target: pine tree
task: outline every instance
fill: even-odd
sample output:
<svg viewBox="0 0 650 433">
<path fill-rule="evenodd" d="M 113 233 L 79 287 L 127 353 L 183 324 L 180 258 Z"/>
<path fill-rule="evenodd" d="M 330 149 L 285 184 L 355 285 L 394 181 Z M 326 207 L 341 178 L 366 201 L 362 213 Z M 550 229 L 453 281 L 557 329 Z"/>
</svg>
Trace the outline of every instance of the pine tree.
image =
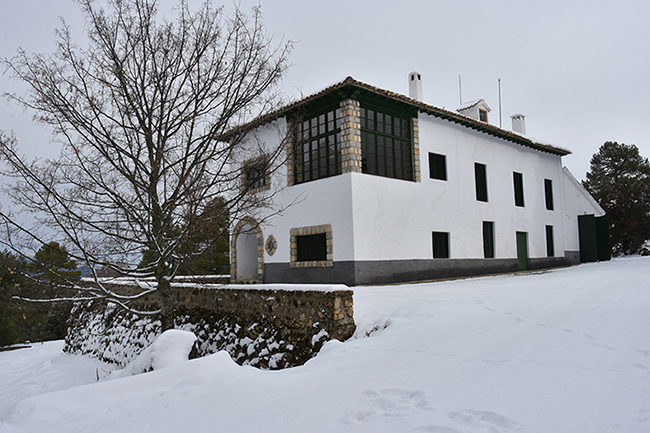
<svg viewBox="0 0 650 433">
<path fill-rule="evenodd" d="M 590 162 L 590 171 L 586 174 L 587 179 L 582 183 L 585 188 L 601 206 L 609 216 L 611 226 L 610 231 L 612 248 L 615 255 L 635 254 L 642 252 L 646 240 L 650 239 L 650 164 L 647 158 L 641 156 L 637 146 L 608 141 L 601 146 Z"/>
<path fill-rule="evenodd" d="M 51 242 L 44 245 L 35 253 L 34 260 L 26 265 L 26 269 L 33 282 L 28 285 L 24 285 L 18 290 L 17 295 L 23 298 L 56 300 L 58 298 L 72 298 L 76 292 L 69 287 L 75 282 L 79 280 L 81 273 L 77 268 L 75 261 L 70 258 L 65 248 L 56 242 Z M 42 341 L 60 339 L 65 337 L 67 330 L 67 321 L 70 316 L 71 302 L 50 302 L 42 303 L 22 301 L 21 306 L 23 310 L 22 320 L 20 324 L 25 338 L 31 341 Z"/>
<path fill-rule="evenodd" d="M 22 313 L 19 303 L 13 297 L 24 282 L 24 273 L 26 265 L 24 261 L 7 251 L 0 251 L 0 347 L 14 344 L 23 340 L 23 335 L 19 323 L 22 318 Z"/>
</svg>

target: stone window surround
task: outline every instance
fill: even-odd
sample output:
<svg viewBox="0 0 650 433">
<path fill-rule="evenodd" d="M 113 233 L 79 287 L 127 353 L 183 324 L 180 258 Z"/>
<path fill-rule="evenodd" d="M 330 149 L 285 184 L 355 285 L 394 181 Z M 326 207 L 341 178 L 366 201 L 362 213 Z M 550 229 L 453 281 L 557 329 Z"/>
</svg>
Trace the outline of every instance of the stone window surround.
<svg viewBox="0 0 650 433">
<path fill-rule="evenodd" d="M 333 267 L 333 237 L 331 224 L 323 224 L 325 225 L 308 226 L 293 228 L 290 229 L 290 268 L 312 268 Z M 327 260 L 319 261 L 310 261 L 302 262 L 297 260 L 297 237 L 300 236 L 315 234 L 322 234 L 324 232 L 326 236 Z"/>
</svg>

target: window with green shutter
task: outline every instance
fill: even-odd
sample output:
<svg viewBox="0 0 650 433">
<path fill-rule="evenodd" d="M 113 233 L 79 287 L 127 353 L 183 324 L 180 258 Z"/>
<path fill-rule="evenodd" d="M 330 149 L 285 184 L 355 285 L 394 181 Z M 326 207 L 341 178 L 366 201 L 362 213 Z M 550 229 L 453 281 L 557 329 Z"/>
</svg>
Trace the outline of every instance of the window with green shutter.
<svg viewBox="0 0 650 433">
<path fill-rule="evenodd" d="M 494 222 L 488 221 L 483 221 L 482 234 L 483 232 L 483 244 L 484 258 L 494 258 L 495 256 L 494 249 L 495 251 L 494 242 Z"/>
<path fill-rule="evenodd" d="M 297 124 L 296 143 L 294 147 L 295 169 L 295 183 L 301 183 L 341 174 L 341 114 L 340 109 L 332 109 Z"/>
<path fill-rule="evenodd" d="M 475 177 L 476 199 L 478 201 L 487 202 L 488 200 L 487 184 L 486 165 L 479 163 L 475 163 Z"/>
<path fill-rule="evenodd" d="M 545 199 L 546 209 L 549 210 L 554 210 L 552 180 L 548 179 L 545 179 L 544 182 L 545 195 Z"/>
<path fill-rule="evenodd" d="M 515 201 L 515 205 L 519 207 L 524 207 L 524 198 L 523 181 L 523 177 L 522 173 L 513 172 L 514 195 Z"/>
<path fill-rule="evenodd" d="M 446 156 L 444 155 L 433 153 L 429 153 L 429 171 L 431 179 L 447 180 L 446 161 Z"/>
<path fill-rule="evenodd" d="M 327 253 L 326 234 L 323 233 L 308 235 L 296 236 L 297 261 L 301 262 L 304 261 L 322 261 L 327 260 Z"/>
<path fill-rule="evenodd" d="M 433 252 L 433 258 L 449 258 L 449 233 L 445 232 L 432 232 Z"/>
<path fill-rule="evenodd" d="M 362 173 L 372 174 L 387 177 L 408 180 L 413 180 L 411 134 L 410 119 L 404 118 L 363 107 L 360 107 L 362 167 Z"/>
<path fill-rule="evenodd" d="M 554 257 L 554 243 L 553 226 L 547 225 L 546 227 L 545 225 L 546 233 L 546 238 L 547 256 L 550 257 Z"/>
</svg>

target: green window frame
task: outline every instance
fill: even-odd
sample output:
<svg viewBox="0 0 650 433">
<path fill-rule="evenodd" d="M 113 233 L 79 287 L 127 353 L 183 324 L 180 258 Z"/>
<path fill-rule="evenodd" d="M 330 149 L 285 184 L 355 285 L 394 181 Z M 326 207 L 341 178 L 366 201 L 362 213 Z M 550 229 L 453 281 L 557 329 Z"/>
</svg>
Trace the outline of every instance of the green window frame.
<svg viewBox="0 0 650 433">
<path fill-rule="evenodd" d="M 487 180 L 486 169 L 486 164 L 476 163 L 474 164 L 475 172 L 476 201 L 488 202 Z"/>
<path fill-rule="evenodd" d="M 483 246 L 484 258 L 495 258 L 494 235 L 494 222 L 490 221 L 483 221 L 482 226 L 483 242 Z"/>
<path fill-rule="evenodd" d="M 545 228 L 546 234 L 546 238 L 547 256 L 550 257 L 554 257 L 554 235 L 553 226 L 551 225 L 546 225 Z"/>
<path fill-rule="evenodd" d="M 522 173 L 513 172 L 514 196 L 515 200 L 515 206 L 524 207 L 524 198 L 523 181 L 523 177 Z"/>
<path fill-rule="evenodd" d="M 296 141 L 294 148 L 295 169 L 294 180 L 296 184 L 315 180 L 341 174 L 342 170 L 341 161 L 341 127 L 342 121 L 340 108 L 335 108 L 319 114 L 297 124 Z"/>
<path fill-rule="evenodd" d="M 411 130 L 410 119 L 401 117 L 364 107 L 360 107 L 361 144 L 362 152 L 362 173 L 413 181 Z"/>
<path fill-rule="evenodd" d="M 549 179 L 545 179 L 544 182 L 545 197 L 545 201 L 546 209 L 549 210 L 554 210 L 553 191 L 552 182 L 553 181 Z"/>
<path fill-rule="evenodd" d="M 450 257 L 449 252 L 449 232 L 432 232 L 433 254 L 433 259 L 441 259 Z"/>
<path fill-rule="evenodd" d="M 296 236 L 296 249 L 297 261 L 301 262 L 312 261 L 323 261 L 327 260 L 327 244 L 326 233 L 321 233 L 317 234 Z"/>
<path fill-rule="evenodd" d="M 446 160 L 446 156 L 441 154 L 431 153 L 430 151 L 429 156 L 429 170 L 430 178 L 440 180 L 447 181 Z"/>
</svg>

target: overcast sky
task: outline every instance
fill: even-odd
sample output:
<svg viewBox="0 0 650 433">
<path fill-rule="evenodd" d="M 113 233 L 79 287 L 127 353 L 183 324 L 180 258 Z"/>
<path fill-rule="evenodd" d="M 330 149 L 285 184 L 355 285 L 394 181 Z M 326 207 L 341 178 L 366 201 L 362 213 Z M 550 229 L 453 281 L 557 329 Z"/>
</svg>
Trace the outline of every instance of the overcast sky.
<svg viewBox="0 0 650 433">
<path fill-rule="evenodd" d="M 261 1 L 266 26 L 279 42 L 282 38 L 296 41 L 292 59 L 293 66 L 284 81 L 284 90 L 291 97 L 306 96 L 350 76 L 369 84 L 400 93 L 408 94 L 407 74 L 415 69 L 422 74 L 424 102 L 449 109 L 456 109 L 460 102 L 458 76 L 462 77 L 462 102 L 484 98 L 491 108 L 490 123 L 499 125 L 498 78 L 502 85 L 503 128 L 510 129 L 510 114 L 525 113 L 527 132 L 530 137 L 572 150 L 573 154 L 562 159 L 578 179 L 583 179 L 593 153 L 607 140 L 637 145 L 645 158 L 650 156 L 650 2 L 640 0 L 592 1 L 546 0 L 542 2 L 470 0 L 466 1 L 310 0 Z M 78 7 L 72 0 L 0 0 L 0 57 L 12 57 L 19 46 L 30 52 L 53 53 L 58 16 L 63 16 L 76 32 L 82 33 L 84 23 Z M 15 105 L 0 101 L 0 130 L 14 131 L 20 143 L 33 153 L 46 155 L 49 132 L 43 127 L 31 124 L 31 115 Z M 0 92 L 25 89 L 5 76 L 0 78 Z M 249 10 L 258 1 L 238 0 L 243 10 Z M 176 2 L 164 0 L 163 8 Z M 227 10 L 232 10 L 233 2 L 227 2 Z M 199 0 L 190 0 L 190 4 L 198 6 Z"/>
</svg>

